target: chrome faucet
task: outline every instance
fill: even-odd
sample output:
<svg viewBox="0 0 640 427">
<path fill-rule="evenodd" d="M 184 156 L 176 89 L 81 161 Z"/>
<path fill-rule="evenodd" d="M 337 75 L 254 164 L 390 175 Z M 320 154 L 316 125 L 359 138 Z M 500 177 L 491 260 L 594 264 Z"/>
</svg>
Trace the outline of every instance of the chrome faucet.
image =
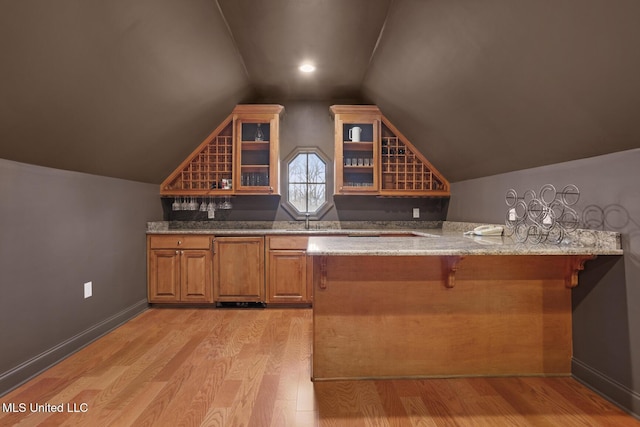
<svg viewBox="0 0 640 427">
<path fill-rule="evenodd" d="M 306 213 L 305 216 L 305 229 L 308 230 L 309 228 L 309 218 L 310 214 L 308 213 Z"/>
</svg>

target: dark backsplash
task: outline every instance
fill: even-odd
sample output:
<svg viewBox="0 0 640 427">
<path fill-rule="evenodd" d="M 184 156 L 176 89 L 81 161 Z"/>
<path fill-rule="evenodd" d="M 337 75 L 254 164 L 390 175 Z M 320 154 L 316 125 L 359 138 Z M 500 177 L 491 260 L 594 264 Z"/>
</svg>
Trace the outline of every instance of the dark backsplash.
<svg viewBox="0 0 640 427">
<path fill-rule="evenodd" d="M 321 221 L 414 221 L 412 216 L 413 208 L 420 208 L 420 217 L 416 221 L 442 221 L 446 219 L 449 202 L 449 198 L 379 198 L 372 196 L 336 196 L 332 207 L 323 217 Z M 229 198 L 233 207 L 229 210 L 219 209 L 215 210 L 215 219 L 207 220 L 207 213 L 198 211 L 172 211 L 173 198 L 162 198 L 163 220 L 168 221 L 292 221 L 290 215 L 280 207 L 280 196 L 238 196 Z"/>
</svg>

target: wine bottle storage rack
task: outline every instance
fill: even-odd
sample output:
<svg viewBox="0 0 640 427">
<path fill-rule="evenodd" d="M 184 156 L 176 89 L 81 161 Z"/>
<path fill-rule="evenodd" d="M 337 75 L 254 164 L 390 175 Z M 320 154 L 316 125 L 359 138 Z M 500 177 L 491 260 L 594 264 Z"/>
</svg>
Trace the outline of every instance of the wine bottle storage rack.
<svg viewBox="0 0 640 427">
<path fill-rule="evenodd" d="M 196 191 L 200 192 L 204 191 L 213 190 L 229 191 L 232 188 L 223 188 L 223 181 L 229 185 L 232 181 L 233 149 L 233 138 L 231 135 L 231 128 L 230 126 L 218 135 L 213 137 L 209 143 L 184 167 L 180 173 L 169 186 L 170 190 Z"/>
<path fill-rule="evenodd" d="M 507 235 L 512 235 L 517 242 L 544 243 L 560 244 L 568 233 L 576 230 L 579 224 L 579 214 L 572 206 L 576 204 L 580 197 L 580 191 L 575 185 L 569 184 L 559 191 L 551 184 L 545 184 L 537 194 L 534 190 L 528 190 L 521 196 L 513 189 L 509 189 L 505 196 L 505 201 L 508 207 L 505 220 Z"/>
<path fill-rule="evenodd" d="M 189 197 L 246 195 L 255 194 L 278 194 L 279 184 L 278 164 L 279 154 L 279 129 L 280 115 L 285 108 L 274 104 L 240 104 L 235 107 L 230 115 L 217 126 L 206 138 L 160 185 L 160 194 L 164 197 L 189 196 Z"/>
<path fill-rule="evenodd" d="M 382 136 L 382 190 L 415 190 L 419 191 L 430 190 L 440 190 L 444 189 L 444 185 L 420 159 L 413 151 L 396 136 Z"/>
</svg>

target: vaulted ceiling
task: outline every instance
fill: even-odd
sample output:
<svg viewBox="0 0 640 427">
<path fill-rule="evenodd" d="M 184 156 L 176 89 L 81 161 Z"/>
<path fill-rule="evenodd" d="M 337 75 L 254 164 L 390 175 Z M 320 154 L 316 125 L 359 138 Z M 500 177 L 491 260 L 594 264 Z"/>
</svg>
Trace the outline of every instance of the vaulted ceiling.
<svg viewBox="0 0 640 427">
<path fill-rule="evenodd" d="M 377 104 L 385 114 L 451 182 L 640 147 L 640 3 L 636 0 L 216 0 L 34 0 L 0 1 L 0 157 L 28 163 L 159 184 L 187 154 L 241 102 L 338 101 L 348 99 Z M 301 75 L 296 68 L 304 59 L 316 63 L 314 75 Z"/>
</svg>

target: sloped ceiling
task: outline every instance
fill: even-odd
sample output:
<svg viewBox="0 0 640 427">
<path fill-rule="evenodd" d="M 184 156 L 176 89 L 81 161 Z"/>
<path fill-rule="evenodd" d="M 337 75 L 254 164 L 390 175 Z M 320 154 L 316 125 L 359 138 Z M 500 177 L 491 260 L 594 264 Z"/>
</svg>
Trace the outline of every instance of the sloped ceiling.
<svg viewBox="0 0 640 427">
<path fill-rule="evenodd" d="M 545 0 L 541 1 L 483 0 L 142 0 L 33 0 L 0 2 L 0 158 L 158 184 L 229 114 L 236 103 L 246 102 L 356 99 L 378 105 L 382 111 L 431 161 L 451 182 L 640 147 L 640 6 L 636 0 Z M 295 69 L 303 59 L 317 63 L 316 74 L 304 77 Z"/>
<path fill-rule="evenodd" d="M 22 162 L 159 184 L 230 112 L 236 104 L 251 95 L 248 79 L 225 23 L 215 2 L 211 0 L 32 0 L 28 1 L 4 1 L 0 10 L 0 51 L 2 55 L 0 70 L 0 157 Z"/>
<path fill-rule="evenodd" d="M 632 0 L 605 0 L 513 1 L 509 0 L 443 1 L 398 0 L 391 7 L 384 32 L 364 84 L 365 96 L 378 105 L 387 116 L 452 182 L 640 147 L 640 2 Z"/>
</svg>

